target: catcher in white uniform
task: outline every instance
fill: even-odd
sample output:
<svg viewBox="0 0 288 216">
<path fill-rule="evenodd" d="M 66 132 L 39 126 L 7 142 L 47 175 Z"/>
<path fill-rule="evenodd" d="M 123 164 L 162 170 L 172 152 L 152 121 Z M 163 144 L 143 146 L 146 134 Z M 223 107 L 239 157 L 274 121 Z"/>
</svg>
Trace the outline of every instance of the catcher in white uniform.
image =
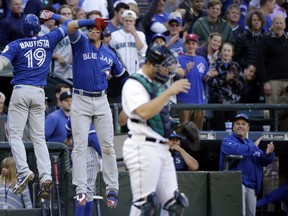
<svg viewBox="0 0 288 216">
<path fill-rule="evenodd" d="M 190 88 L 190 84 L 187 79 L 181 79 L 175 82 L 168 88 L 164 83 L 174 76 L 177 65 L 177 61 L 171 52 L 164 46 L 155 45 L 148 47 L 146 54 L 146 62 L 137 73 L 135 73 L 125 82 L 122 92 L 122 103 L 123 109 L 128 118 L 129 138 L 124 142 L 123 151 L 124 161 L 129 171 L 131 187 L 133 195 L 133 202 L 130 212 L 130 216 L 142 215 L 153 216 L 160 215 L 161 207 L 171 216 L 179 216 L 183 215 L 184 210 L 189 204 L 188 200 L 184 194 L 178 191 L 178 186 L 175 167 L 171 155 L 169 151 L 168 138 L 171 131 L 171 126 L 169 118 L 168 101 L 170 96 L 178 94 L 180 92 L 186 92 Z"/>
</svg>

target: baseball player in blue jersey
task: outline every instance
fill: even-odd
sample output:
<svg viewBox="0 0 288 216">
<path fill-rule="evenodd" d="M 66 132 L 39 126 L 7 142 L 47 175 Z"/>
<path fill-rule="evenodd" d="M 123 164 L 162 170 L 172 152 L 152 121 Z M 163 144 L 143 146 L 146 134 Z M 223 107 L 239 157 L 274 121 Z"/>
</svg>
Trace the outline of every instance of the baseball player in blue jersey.
<svg viewBox="0 0 288 216">
<path fill-rule="evenodd" d="M 44 131 L 44 127 L 45 93 L 43 88 L 47 83 L 46 78 L 48 74 L 54 48 L 60 40 L 62 40 L 67 34 L 67 27 L 64 26 L 44 36 L 36 37 L 40 30 L 40 26 L 39 19 L 34 15 L 28 14 L 24 21 L 23 28 L 26 38 L 16 40 L 8 44 L 4 49 L 0 57 L 0 71 L 10 63 L 14 66 L 13 77 L 11 84 L 14 86 L 9 106 L 8 130 L 9 132 L 9 142 L 13 156 L 16 162 L 17 172 L 17 182 L 12 192 L 17 194 L 23 191 L 28 181 L 34 179 L 34 174 L 29 168 L 27 161 L 25 147 L 22 141 L 23 133 L 26 123 L 29 122 L 31 139 L 33 143 L 34 147 L 41 186 L 39 194 L 40 198 L 48 198 L 51 184 L 51 164 L 49 154 L 45 140 Z"/>
<path fill-rule="evenodd" d="M 68 36 L 72 45 L 73 61 L 73 93 L 71 111 L 72 132 L 74 140 L 74 146 L 72 154 L 72 161 L 73 165 L 72 174 L 72 181 L 76 188 L 76 203 L 79 205 L 85 205 L 87 198 L 87 173 L 86 169 L 87 151 L 88 130 L 92 121 L 97 132 L 102 151 L 103 161 L 103 178 L 107 185 L 106 190 L 107 205 L 113 208 L 117 207 L 119 185 L 118 180 L 118 173 L 113 141 L 114 136 L 112 116 L 109 104 L 107 99 L 106 90 L 108 86 L 108 77 L 113 76 L 125 82 L 129 74 L 123 67 L 116 56 L 114 52 L 109 49 L 101 40 L 101 35 L 107 23 L 103 22 L 98 25 L 88 27 L 88 37 L 83 36 L 80 31 L 76 31 L 79 27 L 79 23 L 73 26 L 75 30 L 74 33 Z"/>
<path fill-rule="evenodd" d="M 9 141 L 13 156 L 16 162 L 17 172 L 17 182 L 13 190 L 14 193 L 21 193 L 24 189 L 27 183 L 34 178 L 34 174 L 29 168 L 27 161 L 25 147 L 22 141 L 23 132 L 27 122 L 29 123 L 31 139 L 33 143 L 38 167 L 40 182 L 39 198 L 49 198 L 51 183 L 51 164 L 44 134 L 44 129 L 45 93 L 43 88 L 47 83 L 46 78 L 49 71 L 49 66 L 51 62 L 53 51 L 58 42 L 64 38 L 69 31 L 66 24 L 51 32 L 43 36 L 37 36 L 40 30 L 40 26 L 39 19 L 34 15 L 28 14 L 25 19 L 23 24 L 23 28 L 26 38 L 17 40 L 10 43 L 5 47 L 0 57 L 0 71 L 10 63 L 14 66 L 13 77 L 11 83 L 14 87 L 10 101 L 9 108 L 8 128 L 9 134 Z M 44 20 L 54 19 L 63 22 L 66 18 L 48 11 L 43 11 L 39 17 Z M 96 19 L 92 20 L 86 20 L 79 25 L 96 25 Z M 72 21 L 71 26 L 74 22 L 78 23 L 78 21 Z M 102 19 L 98 20 L 98 22 L 102 22 Z"/>
<path fill-rule="evenodd" d="M 162 211 L 171 216 L 178 216 L 183 215 L 184 208 L 189 206 L 186 196 L 178 191 L 178 186 L 175 167 L 169 149 L 168 138 L 172 130 L 169 115 L 169 110 L 168 103 L 170 96 L 176 95 L 180 92 L 187 92 L 190 87 L 190 83 L 185 79 L 181 79 L 175 82 L 167 89 L 165 83 L 174 76 L 177 68 L 177 60 L 169 49 L 162 45 L 156 45 L 148 47 L 146 54 L 146 62 L 138 72 L 133 74 L 124 84 L 122 92 L 122 103 L 123 109 L 128 117 L 129 138 L 124 141 L 123 152 L 124 161 L 129 171 L 131 188 L 133 195 L 133 202 L 130 212 L 130 216 L 143 215 L 159 215 L 162 204 L 163 209 Z"/>
<path fill-rule="evenodd" d="M 86 204 L 81 206 L 77 205 L 77 200 L 74 202 L 76 202 L 74 215 L 77 216 L 92 216 L 93 210 L 93 195 L 95 195 L 97 172 L 102 171 L 101 164 L 102 158 L 102 154 L 97 134 L 92 123 L 91 123 L 89 132 L 88 143 L 87 164 L 87 200 Z M 66 125 L 66 129 L 71 133 L 71 119 L 69 119 Z"/>
</svg>

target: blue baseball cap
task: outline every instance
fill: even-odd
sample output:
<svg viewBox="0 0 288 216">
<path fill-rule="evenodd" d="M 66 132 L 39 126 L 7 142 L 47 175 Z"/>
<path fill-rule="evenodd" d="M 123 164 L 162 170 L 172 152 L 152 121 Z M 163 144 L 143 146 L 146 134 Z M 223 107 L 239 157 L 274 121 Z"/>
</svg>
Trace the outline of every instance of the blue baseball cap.
<svg viewBox="0 0 288 216">
<path fill-rule="evenodd" d="M 62 92 L 59 97 L 60 101 L 62 101 L 69 97 L 70 97 L 71 99 L 72 95 L 70 91 L 64 91 L 66 92 Z"/>
<path fill-rule="evenodd" d="M 178 134 L 174 131 L 169 135 L 168 139 L 169 137 L 169 139 L 176 138 L 180 140 L 184 138 Z"/>
<path fill-rule="evenodd" d="M 249 123 L 249 119 L 248 115 L 247 115 L 243 113 L 240 113 L 236 115 L 234 119 L 234 122 L 238 120 L 238 119 L 242 119 L 246 121 L 248 123 Z"/>
<path fill-rule="evenodd" d="M 178 12 L 171 12 L 168 17 L 168 21 L 169 25 L 172 21 L 175 21 L 182 26 L 183 22 L 182 19 L 182 15 Z"/>
<path fill-rule="evenodd" d="M 160 33 L 156 33 L 158 34 L 154 34 L 152 37 L 152 44 L 153 42 L 156 38 L 162 38 L 165 43 L 166 43 L 166 39 L 165 35 L 164 35 Z"/>
</svg>

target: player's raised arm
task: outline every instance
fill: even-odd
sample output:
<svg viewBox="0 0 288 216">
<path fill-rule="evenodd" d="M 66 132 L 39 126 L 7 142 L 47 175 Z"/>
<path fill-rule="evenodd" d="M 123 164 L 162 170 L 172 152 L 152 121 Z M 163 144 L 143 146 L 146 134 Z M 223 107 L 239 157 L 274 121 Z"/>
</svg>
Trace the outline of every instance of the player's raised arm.
<svg viewBox="0 0 288 216">
<path fill-rule="evenodd" d="M 77 29 L 87 26 L 96 26 L 102 32 L 107 26 L 109 22 L 110 21 L 106 18 L 96 18 L 94 19 L 85 19 L 75 20 L 68 23 L 68 32 L 69 34 L 73 34 Z"/>
</svg>

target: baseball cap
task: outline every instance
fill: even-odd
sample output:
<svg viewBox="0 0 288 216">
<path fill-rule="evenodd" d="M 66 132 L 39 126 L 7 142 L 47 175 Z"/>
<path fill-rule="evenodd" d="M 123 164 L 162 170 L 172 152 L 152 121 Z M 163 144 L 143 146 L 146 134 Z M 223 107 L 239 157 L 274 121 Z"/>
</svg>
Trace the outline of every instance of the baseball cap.
<svg viewBox="0 0 288 216">
<path fill-rule="evenodd" d="M 135 21 L 137 18 L 136 13 L 134 11 L 130 10 L 125 10 L 122 15 L 122 18 L 133 18 Z"/>
<path fill-rule="evenodd" d="M 106 36 L 111 36 L 111 31 L 107 28 L 103 31 L 103 35 Z"/>
<path fill-rule="evenodd" d="M 168 17 L 168 23 L 173 22 L 171 21 L 175 21 L 182 26 L 183 23 L 181 14 L 178 12 L 171 12 Z"/>
<path fill-rule="evenodd" d="M 165 43 L 166 43 L 166 38 L 163 34 L 159 33 L 155 34 L 152 36 L 152 42 L 157 38 L 162 38 Z"/>
<path fill-rule="evenodd" d="M 249 119 L 248 115 L 247 115 L 243 113 L 240 113 L 236 115 L 234 119 L 234 122 L 238 120 L 238 119 L 242 119 L 246 121 L 248 123 L 249 123 Z"/>
<path fill-rule="evenodd" d="M 169 139 L 176 138 L 180 140 L 184 138 L 178 134 L 174 131 L 169 135 L 168 139 L 169 137 Z"/>
<path fill-rule="evenodd" d="M 128 4 L 133 4 L 138 5 L 136 1 L 134 0 L 121 0 L 121 2 Z"/>
<path fill-rule="evenodd" d="M 61 93 L 59 98 L 60 100 L 61 101 L 62 101 L 69 97 L 72 97 L 72 95 L 70 91 L 66 91 Z"/>
<path fill-rule="evenodd" d="M 185 42 L 190 41 L 191 40 L 196 42 L 199 43 L 198 35 L 196 34 L 187 34 L 185 38 Z"/>
</svg>

